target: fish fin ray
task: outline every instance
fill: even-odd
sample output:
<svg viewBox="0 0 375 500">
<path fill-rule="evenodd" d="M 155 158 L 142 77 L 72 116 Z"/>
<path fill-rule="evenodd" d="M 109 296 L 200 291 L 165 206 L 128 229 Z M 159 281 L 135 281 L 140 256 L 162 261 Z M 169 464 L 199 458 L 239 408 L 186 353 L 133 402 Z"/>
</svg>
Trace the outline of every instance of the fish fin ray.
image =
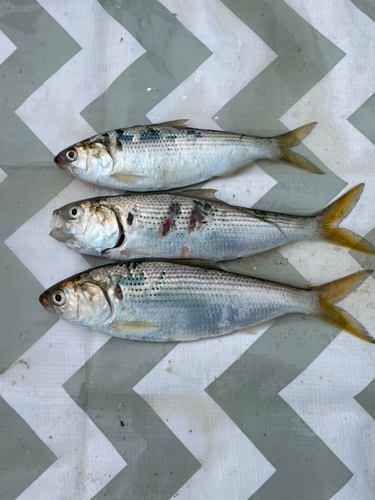
<svg viewBox="0 0 375 500">
<path fill-rule="evenodd" d="M 110 324 L 110 326 L 116 329 L 121 331 L 134 330 L 148 330 L 156 328 L 159 328 L 155 325 L 150 323 L 144 322 L 114 322 Z"/>
<path fill-rule="evenodd" d="M 317 122 L 312 122 L 286 133 L 270 138 L 277 143 L 277 154 L 276 158 L 269 158 L 272 160 L 280 160 L 302 170 L 312 173 L 319 174 L 324 174 L 321 170 L 308 160 L 299 154 L 294 152 L 289 149 L 298 145 L 306 136 L 310 134 L 317 124 Z"/>
<path fill-rule="evenodd" d="M 321 211 L 317 216 L 321 218 L 321 225 L 320 232 L 318 237 L 332 244 L 336 244 L 348 248 L 361 252 L 374 255 L 375 253 L 375 247 L 369 242 L 360 236 L 349 230 L 337 226 L 349 215 L 357 203 L 363 191 L 364 184 L 359 184 L 351 189 L 337 200 Z"/>
<path fill-rule="evenodd" d="M 314 310 L 311 315 L 316 317 L 323 321 L 349 333 L 367 342 L 375 344 L 375 338 L 367 331 L 363 325 L 346 311 L 334 304 L 342 300 L 358 288 L 367 278 L 373 271 L 371 270 L 364 270 L 346 277 L 320 286 L 309 289 L 317 292 L 318 302 Z"/>
<path fill-rule="evenodd" d="M 158 123 L 157 123 L 153 125 L 170 127 L 183 128 L 187 128 L 183 125 L 190 120 L 188 119 L 176 119 L 178 120 L 174 120 Z"/>
</svg>

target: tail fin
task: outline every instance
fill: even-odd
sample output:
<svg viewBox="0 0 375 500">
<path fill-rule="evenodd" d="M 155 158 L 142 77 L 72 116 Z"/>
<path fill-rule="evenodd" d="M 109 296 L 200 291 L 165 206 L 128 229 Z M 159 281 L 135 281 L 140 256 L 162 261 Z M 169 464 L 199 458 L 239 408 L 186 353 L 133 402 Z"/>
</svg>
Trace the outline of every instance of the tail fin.
<svg viewBox="0 0 375 500">
<path fill-rule="evenodd" d="M 370 334 L 358 321 L 347 312 L 334 304 L 342 300 L 361 285 L 373 271 L 361 271 L 346 277 L 321 286 L 310 288 L 317 293 L 318 301 L 315 309 L 311 315 L 350 333 L 355 336 L 369 343 L 375 343 L 375 339 Z"/>
<path fill-rule="evenodd" d="M 323 174 L 323 172 L 305 158 L 289 149 L 296 146 L 314 129 L 318 122 L 312 122 L 289 132 L 284 134 L 273 137 L 272 140 L 278 144 L 278 154 L 277 158 L 282 161 L 286 162 L 297 168 L 316 174 Z"/>
<path fill-rule="evenodd" d="M 348 216 L 355 206 L 359 199 L 364 189 L 364 184 L 360 184 L 350 190 L 340 198 L 321 211 L 316 217 L 321 217 L 322 222 L 319 237 L 324 240 L 332 244 L 335 244 L 358 251 L 369 254 L 375 254 L 375 247 L 360 236 L 349 230 L 338 227 L 342 220 Z"/>
</svg>

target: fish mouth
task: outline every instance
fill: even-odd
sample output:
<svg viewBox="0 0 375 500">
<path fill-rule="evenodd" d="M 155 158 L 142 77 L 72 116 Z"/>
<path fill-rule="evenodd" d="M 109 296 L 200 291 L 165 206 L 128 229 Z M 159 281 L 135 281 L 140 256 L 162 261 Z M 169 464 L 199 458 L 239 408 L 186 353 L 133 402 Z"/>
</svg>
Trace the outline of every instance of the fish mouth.
<svg viewBox="0 0 375 500">
<path fill-rule="evenodd" d="M 54 159 L 54 161 L 61 170 L 67 170 L 67 165 L 64 163 L 60 157 L 60 155 L 57 155 Z"/>
<path fill-rule="evenodd" d="M 42 306 L 48 311 L 50 312 L 54 312 L 54 310 L 52 306 L 49 302 L 46 297 L 48 296 L 47 291 L 44 291 L 39 297 L 39 301 Z"/>
<path fill-rule="evenodd" d="M 71 234 L 67 231 L 65 226 L 65 222 L 60 214 L 58 210 L 54 210 L 50 226 L 52 229 L 49 235 L 57 241 L 65 243 L 71 238 Z"/>
</svg>

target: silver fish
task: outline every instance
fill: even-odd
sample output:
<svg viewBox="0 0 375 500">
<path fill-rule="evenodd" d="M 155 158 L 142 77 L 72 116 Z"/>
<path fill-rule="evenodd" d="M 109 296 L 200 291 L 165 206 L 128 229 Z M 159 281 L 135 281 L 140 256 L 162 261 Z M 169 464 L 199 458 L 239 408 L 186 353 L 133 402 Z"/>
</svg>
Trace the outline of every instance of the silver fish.
<svg viewBox="0 0 375 500">
<path fill-rule="evenodd" d="M 96 198 L 72 203 L 53 212 L 51 237 L 84 254 L 103 256 L 113 260 L 122 261 L 135 258 L 196 259 L 216 262 L 239 258 L 281 246 L 292 241 L 307 239 L 318 239 L 367 253 L 375 254 L 375 248 L 365 240 L 348 230 L 337 227 L 351 211 L 357 202 L 364 188 L 362 184 L 353 188 L 322 211 L 312 216 L 294 216 L 234 207 L 215 199 L 213 190 L 201 190 L 175 194 L 138 194 Z"/>
<path fill-rule="evenodd" d="M 68 171 L 74 176 L 91 183 L 116 189 L 135 191 L 157 191 L 195 184 L 217 176 L 225 176 L 257 160 L 265 159 L 285 162 L 309 172 L 323 173 L 307 160 L 289 149 L 299 144 L 311 131 L 317 123 L 308 124 L 285 134 L 269 138 L 209 130 L 186 128 L 182 126 L 186 119 L 161 124 L 138 126 L 106 132 L 77 143 L 63 150 L 54 159 L 59 167 Z"/>
<path fill-rule="evenodd" d="M 128 339 L 159 342 L 170 341 L 185 341 L 222 335 L 291 313 L 301 313 L 317 317 L 369 342 L 375 343 L 375 339 L 349 314 L 333 304 L 342 300 L 365 280 L 370 273 L 363 271 L 334 282 L 305 290 L 221 271 L 164 262 L 132 262 L 95 268 L 72 277 L 46 290 L 39 299 L 44 307 L 66 321 L 113 336 Z"/>
</svg>

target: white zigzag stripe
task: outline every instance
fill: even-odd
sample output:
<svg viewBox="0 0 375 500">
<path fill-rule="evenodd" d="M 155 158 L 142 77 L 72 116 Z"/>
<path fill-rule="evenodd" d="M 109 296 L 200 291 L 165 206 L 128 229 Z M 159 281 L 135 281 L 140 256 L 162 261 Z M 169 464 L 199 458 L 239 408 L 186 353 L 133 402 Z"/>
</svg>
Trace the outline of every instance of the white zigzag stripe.
<svg viewBox="0 0 375 500">
<path fill-rule="evenodd" d="M 172 431 L 199 461 L 203 466 L 178 490 L 178 499 L 193 500 L 200 498 L 207 500 L 247 500 L 276 471 L 273 467 L 226 414 L 205 391 L 206 387 L 218 377 L 247 350 L 269 325 L 263 325 L 254 329 L 255 336 L 239 333 L 219 339 L 212 339 L 191 343 L 181 343 L 133 388 L 138 394 L 142 396 Z"/>
<path fill-rule="evenodd" d="M 11 367 L 0 378 L 0 394 L 24 419 L 49 448 L 56 454 L 58 460 L 18 497 L 23 500 L 73 498 L 90 499 L 125 467 L 126 463 L 107 439 L 95 426 L 84 411 L 74 403 L 62 386 L 88 359 L 110 339 L 106 335 L 89 333 L 80 328 L 59 321 Z M 78 254 L 68 249 L 48 236 L 50 219 L 53 210 L 78 198 L 94 196 L 111 192 L 75 180 L 53 200 L 15 232 L 6 243 L 22 262 L 45 287 L 89 267 L 86 261 Z"/>
<path fill-rule="evenodd" d="M 16 45 L 0 30 L 0 65 L 17 49 Z"/>
<path fill-rule="evenodd" d="M 367 207 L 371 206 L 375 190 L 374 176 L 368 161 L 374 154 L 374 145 L 348 122 L 347 118 L 375 92 L 372 66 L 367 63 L 375 57 L 375 24 L 349 1 L 325 1 L 318 4 L 305 1 L 286 0 L 288 4 L 317 29 L 346 53 L 345 57 L 309 92 L 283 116 L 282 121 L 291 128 L 308 121 L 317 120 L 319 124 L 313 136 L 306 139 L 306 144 L 329 168 L 352 186 L 360 182 L 365 182 L 366 188 L 356 208 L 342 224 L 363 236 L 375 225 Z M 375 377 L 375 348 L 342 332 L 317 359 L 291 384 L 281 392 L 282 396 L 297 412 L 354 474 L 352 478 L 333 498 L 339 500 L 358 498 L 365 500 L 374 498 L 374 481 L 371 475 L 374 467 L 375 424 L 373 420 L 352 398 L 364 389 Z M 314 242 L 304 242 L 289 248 L 285 248 L 280 251 L 298 271 L 313 284 L 326 282 L 362 269 L 345 249 Z M 353 294 L 340 304 L 354 315 L 373 333 L 375 315 L 368 298 L 374 297 L 375 287 L 374 281 L 370 278 Z"/>
<path fill-rule="evenodd" d="M 94 134 L 95 130 L 80 116 L 81 111 L 106 90 L 121 73 L 145 52 L 138 42 L 94 0 L 77 1 L 73 0 L 39 0 L 42 6 L 81 46 L 82 50 L 50 78 L 22 104 L 16 113 L 37 136 L 54 154 L 78 140 Z"/>
<path fill-rule="evenodd" d="M 163 5 L 173 13 L 177 15 L 177 19 L 195 36 L 212 51 L 212 55 L 193 73 L 146 115 L 154 123 L 177 118 L 190 118 L 188 125 L 212 129 L 221 129 L 212 117 L 241 90 L 273 61 L 277 56 L 263 41 L 226 7 L 218 0 L 192 0 L 188 2 L 177 0 L 159 0 Z M 276 181 L 254 164 L 252 170 L 237 174 L 233 179 L 236 184 L 236 203 L 239 195 L 245 200 L 244 206 L 250 207 L 275 185 Z M 207 184 L 205 188 L 217 189 L 221 199 L 228 202 L 233 201 L 233 187 L 226 180 L 214 179 Z"/>
<path fill-rule="evenodd" d="M 66 393 L 61 385 L 81 367 L 109 338 L 102 335 L 92 336 L 77 328 L 59 322 L 32 347 L 22 358 L 29 365 L 29 371 L 23 363 L 14 365 L 1 377 L 0 392 L 13 408 L 25 419 L 44 442 L 56 453 L 58 460 L 29 487 L 21 495 L 22 500 L 75 498 L 78 490 L 80 500 L 91 498 L 111 480 L 126 464 L 117 451 Z M 56 0 L 41 0 L 40 3 L 57 22 L 82 46 L 82 50 L 46 82 L 18 109 L 17 114 L 53 153 L 95 132 L 79 114 L 93 100 L 97 97 L 132 63 L 145 52 L 138 42 L 95 1 L 75 2 L 71 0 L 62 3 Z M 80 255 L 68 251 L 48 237 L 50 217 L 53 209 L 75 199 L 99 194 L 99 190 L 74 181 L 67 189 L 8 239 L 7 243 L 24 263 L 45 286 L 88 267 L 86 262 Z M 25 411 L 18 402 L 28 400 L 27 410 L 32 408 L 33 412 Z M 99 34 L 95 39 L 92 35 L 93 31 Z"/>
</svg>

